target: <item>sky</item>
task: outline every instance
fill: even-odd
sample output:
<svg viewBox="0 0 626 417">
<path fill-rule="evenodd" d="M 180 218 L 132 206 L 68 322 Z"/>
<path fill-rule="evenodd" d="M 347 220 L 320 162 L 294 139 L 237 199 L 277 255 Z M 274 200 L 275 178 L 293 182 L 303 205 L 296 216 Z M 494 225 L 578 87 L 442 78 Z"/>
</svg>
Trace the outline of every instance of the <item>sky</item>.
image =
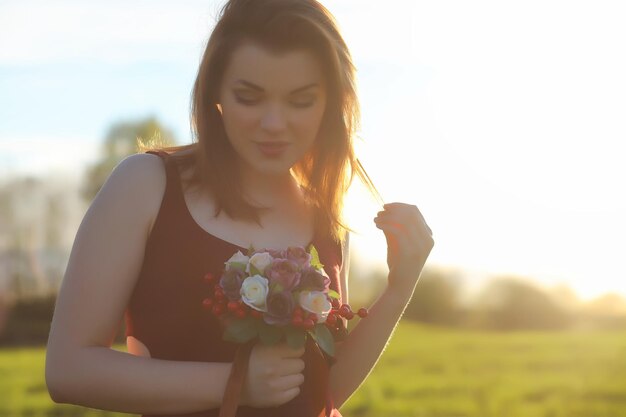
<svg viewBox="0 0 626 417">
<path fill-rule="evenodd" d="M 387 202 L 399 201 L 417 205 L 431 227 L 436 242 L 427 264 L 463 269 L 475 284 L 499 273 L 527 277 L 547 287 L 566 283 L 584 300 L 612 291 L 626 296 L 626 192 L 626 154 L 620 145 L 626 140 L 626 7 L 621 1 L 503 1 L 330 0 L 321 2 L 335 15 L 355 61 L 363 115 L 357 153 Z M 154 115 L 175 133 L 180 143 L 189 143 L 189 96 L 201 54 L 222 1 L 213 0 L 172 2 L 159 0 L 90 2 L 74 0 L 0 0 L 0 178 L 16 174 L 80 176 L 85 165 L 94 159 L 111 123 Z M 346 204 L 347 219 L 356 231 L 352 239 L 358 259 L 373 268 L 385 262 L 385 242 L 382 233 L 372 225 L 378 206 L 356 186 Z"/>
</svg>

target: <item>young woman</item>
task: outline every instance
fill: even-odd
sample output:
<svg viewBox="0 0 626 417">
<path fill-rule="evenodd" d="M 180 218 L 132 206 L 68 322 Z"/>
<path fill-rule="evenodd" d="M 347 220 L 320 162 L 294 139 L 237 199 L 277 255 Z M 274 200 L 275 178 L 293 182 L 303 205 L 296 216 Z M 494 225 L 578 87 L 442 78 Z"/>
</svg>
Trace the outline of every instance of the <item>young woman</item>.
<svg viewBox="0 0 626 417">
<path fill-rule="evenodd" d="M 341 218 L 342 200 L 354 174 L 374 189 L 354 154 L 352 142 L 359 118 L 352 59 L 330 13 L 314 0 L 231 0 L 226 3 L 205 50 L 193 91 L 192 110 L 193 144 L 132 155 L 117 166 L 89 208 L 78 231 L 55 309 L 46 358 L 46 381 L 53 401 L 138 414 L 218 416 L 237 346 L 222 339 L 218 322 L 210 318 L 200 306 L 208 288 L 202 278 L 207 272 L 218 274 L 232 254 L 249 247 L 274 249 L 315 244 L 334 290 L 348 303 L 348 236 Z M 432 234 L 416 206 L 396 203 L 386 204 L 374 220 L 388 241 L 389 284 L 372 307 L 368 318 L 359 323 L 339 345 L 332 365 L 308 347 L 296 350 L 283 343 L 275 346 L 255 345 L 251 353 L 237 416 L 296 416 L 340 415 L 338 409 L 362 383 L 379 357 L 412 294 L 421 271 L 433 245 Z M 110 348 L 124 317 L 127 329 L 128 354 Z M 332 404 L 318 402 L 327 392 Z"/>
</svg>

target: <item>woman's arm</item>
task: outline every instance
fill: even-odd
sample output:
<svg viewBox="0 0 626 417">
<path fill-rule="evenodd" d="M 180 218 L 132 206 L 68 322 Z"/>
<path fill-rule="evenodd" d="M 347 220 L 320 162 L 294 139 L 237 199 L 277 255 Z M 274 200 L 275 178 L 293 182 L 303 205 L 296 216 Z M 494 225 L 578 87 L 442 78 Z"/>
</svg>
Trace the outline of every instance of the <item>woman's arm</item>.
<svg viewBox="0 0 626 417">
<path fill-rule="evenodd" d="M 331 367 L 330 376 L 331 393 L 336 408 L 340 408 L 358 388 L 374 367 L 387 344 L 412 295 L 426 260 L 434 243 L 430 230 L 423 220 L 416 207 L 396 203 L 385 206 L 386 210 L 377 216 L 377 226 L 385 232 L 388 245 L 388 259 L 389 269 L 388 286 L 369 310 L 367 319 L 361 320 L 350 332 L 347 338 L 337 347 L 335 364 Z"/>
<path fill-rule="evenodd" d="M 231 364 L 169 361 L 136 356 L 110 349 L 140 271 L 146 241 L 161 203 L 165 188 L 164 167 L 159 157 L 148 154 L 139 154 L 128 157 L 118 165 L 92 203 L 78 230 L 62 285 L 57 300 L 47 347 L 45 376 L 50 396 L 56 402 L 69 403 L 100 409 L 132 413 L 187 413 L 218 407 L 221 402 Z"/>
</svg>

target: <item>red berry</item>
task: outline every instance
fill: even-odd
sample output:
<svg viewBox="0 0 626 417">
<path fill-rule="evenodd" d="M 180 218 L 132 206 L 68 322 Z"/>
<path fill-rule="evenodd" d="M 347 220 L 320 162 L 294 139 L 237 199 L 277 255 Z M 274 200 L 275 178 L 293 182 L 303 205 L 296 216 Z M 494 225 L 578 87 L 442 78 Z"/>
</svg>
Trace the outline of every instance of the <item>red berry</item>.
<svg viewBox="0 0 626 417">
<path fill-rule="evenodd" d="M 239 309 L 239 305 L 238 301 L 232 300 L 227 302 L 227 307 L 229 311 L 234 312 Z"/>
<path fill-rule="evenodd" d="M 212 310 L 214 315 L 215 314 L 217 316 L 221 315 L 224 311 L 224 304 L 214 304 Z"/>
<path fill-rule="evenodd" d="M 245 318 L 247 314 L 245 310 L 241 309 L 237 309 L 235 312 L 235 315 L 239 318 Z"/>
<path fill-rule="evenodd" d="M 213 299 L 209 298 L 205 298 L 203 301 L 203 307 L 207 309 L 211 308 L 213 305 Z"/>
<path fill-rule="evenodd" d="M 303 321 L 303 326 L 306 330 L 310 330 L 314 328 L 315 324 L 312 320 L 307 318 L 307 319 Z"/>
<path fill-rule="evenodd" d="M 357 314 L 360 316 L 358 317 L 364 318 L 368 316 L 368 310 L 365 308 L 360 308 Z"/>
<path fill-rule="evenodd" d="M 331 314 L 327 316 L 326 323 L 328 323 L 330 325 L 335 325 L 337 320 L 337 317 L 334 315 Z"/>
<path fill-rule="evenodd" d="M 294 316 L 292 319 L 292 323 L 295 327 L 299 327 L 303 326 L 303 321 L 302 317 L 298 316 Z"/>
<path fill-rule="evenodd" d="M 351 320 L 354 316 L 354 313 L 351 311 L 347 311 L 349 312 L 345 315 L 344 316 L 347 320 Z"/>
<path fill-rule="evenodd" d="M 213 282 L 215 278 L 212 273 L 208 272 L 210 273 L 206 273 L 204 277 L 204 280 L 209 283 Z"/>
<path fill-rule="evenodd" d="M 304 312 L 300 307 L 296 307 L 293 312 L 293 316 L 297 316 L 302 317 L 304 316 Z"/>
<path fill-rule="evenodd" d="M 348 313 L 352 312 L 351 311 L 348 305 L 345 304 L 341 306 L 338 312 L 340 316 L 346 317 Z"/>
</svg>

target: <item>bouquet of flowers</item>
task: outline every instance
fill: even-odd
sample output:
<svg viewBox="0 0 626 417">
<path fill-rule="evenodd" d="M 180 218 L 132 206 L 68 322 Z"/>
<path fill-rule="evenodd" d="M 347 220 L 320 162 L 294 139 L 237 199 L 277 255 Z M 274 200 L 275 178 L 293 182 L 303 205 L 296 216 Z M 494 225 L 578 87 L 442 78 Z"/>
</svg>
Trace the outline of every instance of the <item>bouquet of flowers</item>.
<svg viewBox="0 0 626 417">
<path fill-rule="evenodd" d="M 225 264 L 224 272 L 219 278 L 210 273 L 205 275 L 205 280 L 212 288 L 212 296 L 203 300 L 203 306 L 220 319 L 224 329 L 224 340 L 243 343 L 258 337 L 263 344 L 272 345 L 284 340 L 293 348 L 304 346 L 308 333 L 325 353 L 333 357 L 335 339 L 345 335 L 345 329 L 340 317 L 351 320 L 355 315 L 348 304 L 341 304 L 337 292 L 329 288 L 330 280 L 324 270 L 315 247 L 311 245 L 308 251 L 301 247 L 290 247 L 282 251 L 249 249 L 247 255 L 238 250 Z M 362 318 L 367 316 L 368 309 L 362 308 L 355 314 Z"/>
</svg>

